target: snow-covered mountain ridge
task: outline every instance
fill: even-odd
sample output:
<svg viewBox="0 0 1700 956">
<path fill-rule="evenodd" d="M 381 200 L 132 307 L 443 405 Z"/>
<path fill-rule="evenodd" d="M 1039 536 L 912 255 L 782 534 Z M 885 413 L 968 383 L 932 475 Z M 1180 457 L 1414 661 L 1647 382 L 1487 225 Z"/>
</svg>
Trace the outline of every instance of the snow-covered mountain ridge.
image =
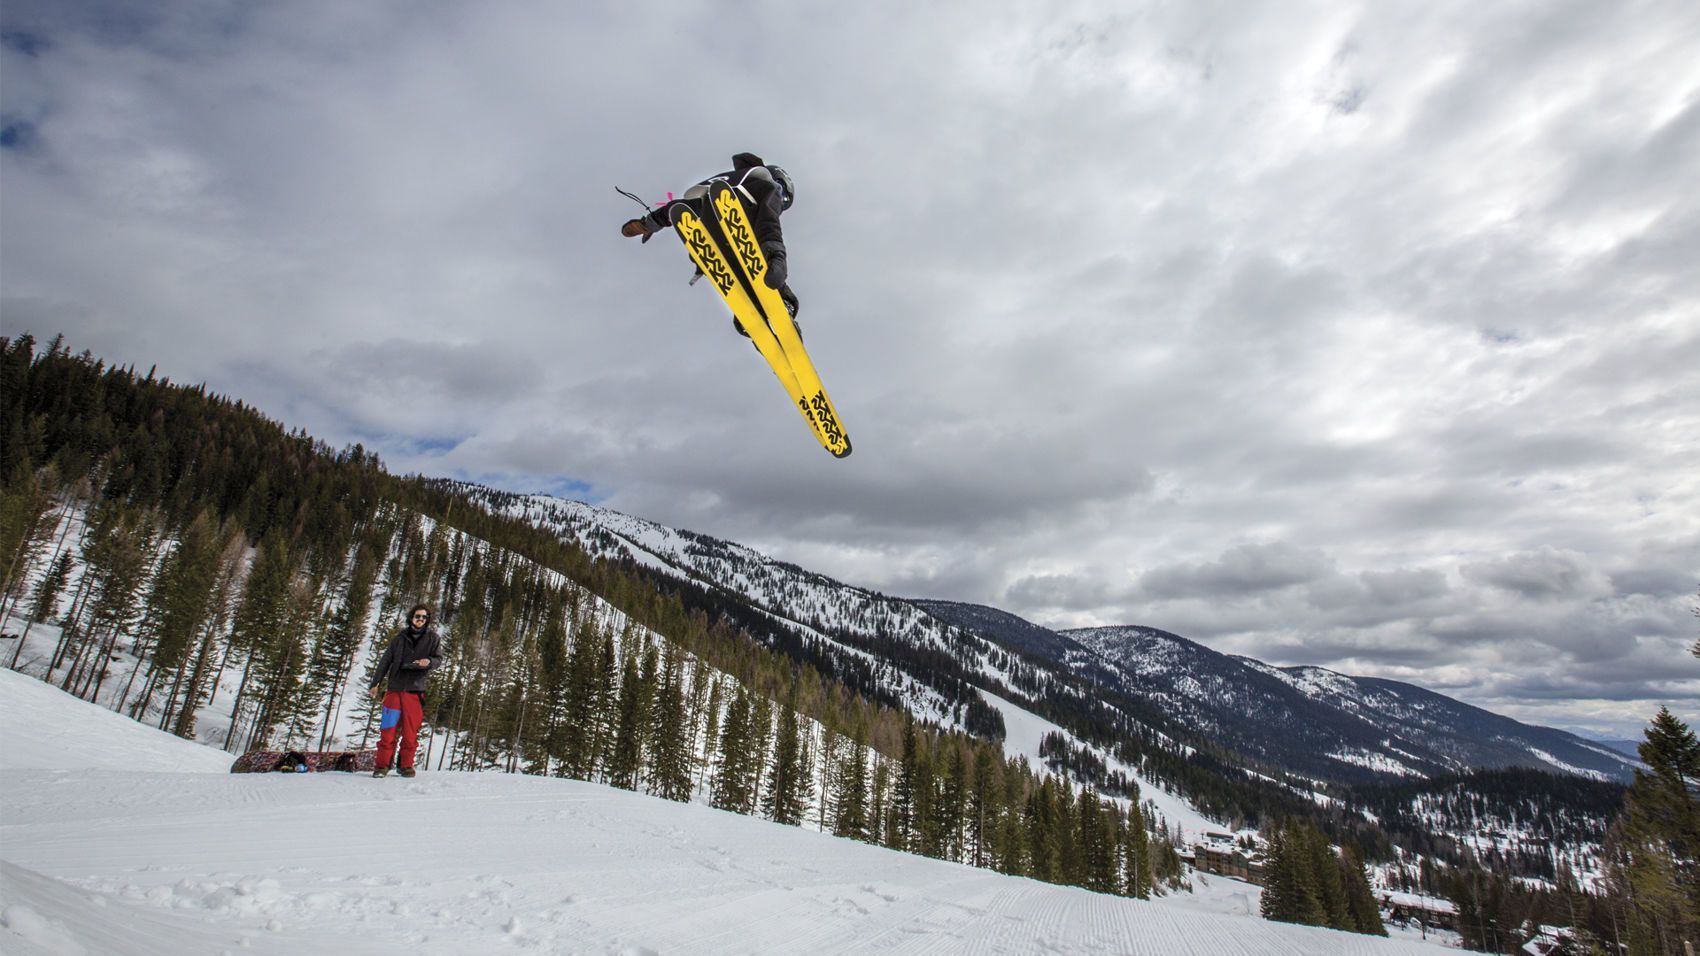
<svg viewBox="0 0 1700 956">
<path fill-rule="evenodd" d="M 1270 767 L 1327 780 L 1355 781 L 1383 776 L 1424 776 L 1487 767 L 1533 767 L 1605 780 L 1628 780 L 1634 759 L 1561 730 L 1527 725 L 1412 685 L 1384 679 L 1351 677 L 1318 667 L 1277 667 L 1249 658 L 1226 655 L 1156 628 L 1129 626 L 1055 632 L 996 609 L 947 601 L 906 600 L 878 594 L 769 557 L 743 545 L 675 529 L 591 505 L 543 496 L 520 497 L 485 491 L 488 505 L 549 527 L 602 558 L 621 558 L 720 592 L 823 639 L 866 654 L 867 640 L 897 641 L 924 654 L 947 657 L 961 665 L 955 678 L 996 693 L 1031 698 L 1062 692 L 1072 676 L 1094 685 L 1111 685 L 1152 708 L 1133 719 L 1172 732 L 1177 724 Z M 949 719 L 961 691 L 954 683 L 945 695 L 887 659 L 877 668 L 883 682 L 928 714 Z"/>
<path fill-rule="evenodd" d="M 1333 777 L 1355 766 L 1371 773 L 1420 776 L 1490 767 L 1529 767 L 1605 780 L 1628 780 L 1635 761 L 1611 749 L 1557 729 L 1528 725 L 1410 684 L 1378 678 L 1353 677 L 1315 666 L 1278 667 L 1246 657 L 1222 654 L 1173 634 L 1147 627 L 1109 627 L 1065 631 L 1061 633 L 1116 668 L 1132 691 L 1158 703 L 1241 750 L 1291 769 Z"/>
</svg>

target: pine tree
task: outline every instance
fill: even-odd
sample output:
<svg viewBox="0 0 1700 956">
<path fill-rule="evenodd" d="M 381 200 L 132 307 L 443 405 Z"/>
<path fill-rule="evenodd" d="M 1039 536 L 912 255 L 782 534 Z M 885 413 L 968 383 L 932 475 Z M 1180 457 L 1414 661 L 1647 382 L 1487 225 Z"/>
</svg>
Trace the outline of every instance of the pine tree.
<svg viewBox="0 0 1700 956">
<path fill-rule="evenodd" d="M 90 613 L 86 630 L 74 623 L 65 630 L 69 641 L 54 666 L 67 657 L 71 663 L 60 688 L 93 701 L 106 674 L 117 638 L 132 628 L 139 615 L 138 595 L 148 572 L 153 535 L 146 516 L 138 510 L 111 501 L 98 510 L 88 537 L 84 540 L 85 580 L 90 586 L 83 606 Z"/>
<path fill-rule="evenodd" d="M 247 709 L 254 704 L 249 687 L 256 670 L 255 664 L 264 658 L 268 645 L 287 624 L 290 582 L 293 574 L 293 563 L 286 547 L 278 537 L 262 541 L 246 580 L 233 623 L 228 646 L 230 653 L 245 656 L 245 664 L 233 706 L 230 731 L 225 742 L 226 750 L 236 749 L 239 741 L 238 727 Z"/>
<path fill-rule="evenodd" d="M 544 635 L 537 619 L 542 606 L 548 602 L 539 596 L 540 585 L 534 574 L 515 575 L 514 586 L 519 592 L 517 646 L 509 676 L 510 688 L 507 705 L 510 746 L 507 772 L 537 773 L 546 771 L 548 760 L 546 750 L 546 707 L 542 660 Z M 644 750 L 649 746 L 651 730 L 647 713 L 645 723 L 638 731 Z M 656 677 L 652 672 L 649 676 L 652 693 Z"/>
<path fill-rule="evenodd" d="M 618 666 L 615 636 L 610 628 L 602 628 L 596 658 L 597 683 L 591 688 L 592 706 L 596 718 L 586 728 L 592 735 L 588 757 L 593 762 L 586 769 L 584 779 L 594 779 L 600 766 L 604 773 L 612 750 L 616 716 L 614 712 Z"/>
<path fill-rule="evenodd" d="M 39 583 L 35 595 L 30 620 L 34 623 L 45 623 L 53 617 L 59 600 L 68 584 L 74 565 L 73 555 L 67 551 L 59 554 L 51 563 L 48 570 Z"/>
<path fill-rule="evenodd" d="M 1515 933 L 1519 920 L 1507 920 L 1508 909 L 1506 904 L 1510 891 L 1506 880 L 1500 876 L 1474 868 L 1456 870 L 1451 873 L 1446 895 L 1452 900 L 1456 908 L 1457 928 L 1465 948 L 1489 952 L 1508 952 L 1519 943 Z"/>
<path fill-rule="evenodd" d="M 1150 840 L 1145 816 L 1139 804 L 1133 801 L 1130 805 L 1125 835 L 1124 860 L 1124 891 L 1126 895 L 1142 899 L 1149 899 L 1153 885 Z"/>
<path fill-rule="evenodd" d="M 715 776 L 711 805 L 717 808 L 746 814 L 754 796 L 750 780 L 753 767 L 752 738 L 752 718 L 753 704 L 749 693 L 741 683 L 735 691 L 723 722 L 720 740 L 720 765 Z"/>
<path fill-rule="evenodd" d="M 791 685 L 790 702 L 786 709 L 790 726 L 788 733 L 792 742 L 788 747 L 786 783 L 776 800 L 775 820 L 799 826 L 803 823 L 813 791 L 815 769 L 813 755 L 815 725 L 801 713 L 801 693 L 798 686 L 803 682 L 794 679 Z"/>
<path fill-rule="evenodd" d="M 1608 885 L 1613 893 L 1627 902 L 1629 944 L 1632 952 L 1678 952 L 1683 942 L 1700 943 L 1700 744 L 1692 730 L 1663 707 L 1648 727 L 1638 753 L 1648 769 L 1637 769 L 1623 812 L 1613 825 L 1608 845 Z"/>
<path fill-rule="evenodd" d="M 1154 888 L 1164 886 L 1176 889 L 1182 885 L 1183 865 L 1177 848 L 1182 840 L 1177 827 L 1175 832 L 1150 841 L 1151 853 L 1151 868 L 1152 884 Z"/>
<path fill-rule="evenodd" d="M 1031 873 L 1028 838 L 1031 831 L 1027 824 L 1027 789 L 1032 779 L 1024 758 L 1006 763 L 1003 775 L 1004 789 L 1001 795 L 997 815 L 1000 822 L 996 840 L 995 862 L 998 871 L 1010 875 L 1026 875 Z"/>
<path fill-rule="evenodd" d="M 696 787 L 701 788 L 718 752 L 718 744 L 720 737 L 720 722 L 722 691 L 721 680 L 707 676 L 707 668 L 700 668 L 698 674 L 698 679 L 706 681 L 707 691 L 703 707 L 703 744 L 701 749 L 699 769 L 702 775 L 698 777 Z"/>
<path fill-rule="evenodd" d="M 357 555 L 341 601 L 326 630 L 310 666 L 308 676 L 309 683 L 323 689 L 325 703 L 318 741 L 319 748 L 324 750 L 332 736 L 343 701 L 343 695 L 370 612 L 373 593 L 379 570 L 379 559 L 374 547 L 364 544 Z"/>
<path fill-rule="evenodd" d="M 515 675 L 522 665 L 517 653 L 520 645 L 516 610 L 503 593 L 509 577 L 500 562 L 481 559 L 476 566 L 482 569 L 478 588 L 468 588 L 468 597 L 482 596 L 462 604 L 456 613 L 473 622 L 467 629 L 472 638 L 471 672 L 464 714 L 470 714 L 470 727 L 457 738 L 456 768 L 478 770 L 506 766 L 500 758 L 522 703 L 523 689 L 516 685 Z M 611 746 L 613 732 L 611 723 L 607 742 Z M 493 629 L 485 623 L 492 619 L 497 623 Z"/>
<path fill-rule="evenodd" d="M 313 632 L 317 614 L 317 589 L 305 574 L 293 574 L 289 579 L 280 624 L 263 634 L 254 654 L 254 697 L 256 708 L 246 745 L 248 749 L 264 748 L 269 744 L 273 731 L 281 725 L 294 722 L 300 701 L 297 691 L 306 666 L 306 635 Z"/>
<path fill-rule="evenodd" d="M 1127 817 L 1119 806 L 1107 800 L 1104 805 L 1104 837 L 1106 849 L 1099 878 L 1103 887 L 1102 892 L 1120 895 L 1128 895 L 1123 878 L 1126 866 L 1121 856 L 1127 845 Z"/>
<path fill-rule="evenodd" d="M 763 801 L 763 811 L 768 818 L 780 823 L 797 826 L 801 821 L 803 802 L 807 780 L 803 773 L 802 760 L 806 744 L 802 736 L 798 712 L 798 681 L 792 680 L 790 685 L 785 705 L 779 709 L 772 774 Z"/>
<path fill-rule="evenodd" d="M 1346 898 L 1348 925 L 1344 927 L 1360 933 L 1382 936 L 1388 935 L 1380 916 L 1379 907 L 1370 884 L 1368 873 L 1360 852 L 1354 845 L 1349 843 L 1342 848 L 1339 860 L 1340 876 Z"/>
<path fill-rule="evenodd" d="M 917 729 L 912 716 L 906 720 L 892 800 L 892 826 L 888 828 L 886 846 L 896 849 L 919 849 L 916 833 L 918 791 L 921 785 L 919 774 L 920 746 Z"/>
<path fill-rule="evenodd" d="M 749 795 L 742 813 L 755 814 L 759 806 L 761 784 L 766 775 L 767 763 L 773 740 L 773 701 L 763 693 L 753 693 L 750 720 L 750 764 L 747 770 L 748 777 Z"/>
<path fill-rule="evenodd" d="M 1597 915 L 1600 905 L 1600 900 L 1583 890 L 1573 868 L 1566 862 L 1559 867 L 1556 883 L 1557 893 L 1562 902 L 1563 923 L 1570 927 L 1576 949 L 1583 953 L 1592 954 L 1607 952 L 1605 938 L 1595 932 L 1596 924 L 1600 922 Z"/>
<path fill-rule="evenodd" d="M 556 770 L 558 760 L 565 751 L 565 712 L 569 675 L 568 662 L 570 658 L 566 622 L 569 613 L 565 591 L 552 591 L 539 642 L 538 690 L 540 697 L 539 729 L 538 733 L 539 751 L 525 769 L 526 774 L 549 774 Z"/>
<path fill-rule="evenodd" d="M 14 480 L 8 481 L 0 493 L 0 618 L 11 612 L 15 599 L 24 593 L 29 567 L 51 538 L 58 525 L 53 509 L 60 483 L 57 470 L 49 467 L 37 472 L 20 463 Z"/>
<path fill-rule="evenodd" d="M 868 842 L 882 846 L 889 845 L 890 810 L 893 762 L 876 751 L 872 757 L 872 781 L 870 786 Z"/>
<path fill-rule="evenodd" d="M 1310 874 L 1323 915 L 1322 925 L 1337 929 L 1350 929 L 1345 889 L 1341 879 L 1339 863 L 1326 837 L 1313 825 L 1307 822 L 1300 827 L 1299 832 L 1305 846 L 1306 866 Z"/>
<path fill-rule="evenodd" d="M 140 718 L 151 702 L 161 678 L 173 678 L 185 664 L 196 640 L 211 614 L 218 568 L 217 532 L 210 514 L 203 512 L 183 531 L 176 547 L 155 578 L 146 601 L 144 638 L 152 648 L 149 674 L 131 714 Z"/>
<path fill-rule="evenodd" d="M 1080 809 L 1072 786 L 1065 776 L 1055 778 L 1056 794 L 1054 802 L 1055 814 L 1054 832 L 1059 864 L 1054 881 L 1066 885 L 1084 885 L 1084 868 L 1079 836 Z"/>
<path fill-rule="evenodd" d="M 937 797 L 932 814 L 935 855 L 952 860 L 961 860 L 963 826 L 966 814 L 966 761 L 963 742 L 957 735 L 951 735 L 940 741 L 940 755 L 937 778 Z"/>
<path fill-rule="evenodd" d="M 285 740 L 290 747 L 312 748 L 319 745 L 335 701 L 341 698 L 344 672 L 331 645 L 336 639 L 336 619 L 341 611 L 334 611 L 326 604 L 334 595 L 347 593 L 343 567 L 332 557 L 321 556 L 308 562 L 301 583 L 305 591 L 306 605 L 300 609 L 298 638 L 303 656 L 292 687 L 285 689 L 278 718 L 285 729 Z"/>
<path fill-rule="evenodd" d="M 868 813 L 867 749 L 864 741 L 865 733 L 859 725 L 846 746 L 837 775 L 838 785 L 835 802 L 837 810 L 833 830 L 835 835 L 866 841 L 869 832 Z"/>
<path fill-rule="evenodd" d="M 569 662 L 568 692 L 565 707 L 565 729 L 567 744 L 563 753 L 561 768 L 562 774 L 588 781 L 594 773 L 599 734 L 597 728 L 603 718 L 600 708 L 601 688 L 607 679 L 602 672 L 603 650 L 607 637 L 594 619 L 587 618 L 575 631 Z"/>
<path fill-rule="evenodd" d="M 998 821 L 998 798 L 1002 789 L 1001 775 L 1003 764 L 989 748 L 981 744 L 972 751 L 972 781 L 968 795 L 967 818 L 968 862 L 977 867 L 988 867 L 994 854 L 993 843 Z"/>
<path fill-rule="evenodd" d="M 609 766 L 609 781 L 612 786 L 635 791 L 642 775 L 643 763 L 643 746 L 650 719 L 656 666 L 656 653 L 652 647 L 644 655 L 644 662 L 641 667 L 634 657 L 628 656 L 624 664 L 617 708 L 617 720 L 612 759 Z"/>
<path fill-rule="evenodd" d="M 692 761 L 688 706 L 683 679 L 683 658 L 676 646 L 668 644 L 664 672 L 658 692 L 652 738 L 654 755 L 650 765 L 649 787 L 651 792 L 669 800 L 686 801 L 690 799 L 692 786 Z"/>
<path fill-rule="evenodd" d="M 1267 920 L 1312 925 L 1324 925 L 1326 915 L 1317 893 L 1307 842 L 1299 823 L 1290 820 L 1273 831 L 1269 839 L 1265 862 L 1265 880 L 1261 903 L 1261 914 Z"/>
<path fill-rule="evenodd" d="M 1076 850 L 1079 861 L 1074 883 L 1099 892 L 1108 893 L 1114 891 L 1114 843 L 1109 837 L 1106 807 L 1091 790 L 1084 790 L 1080 793 L 1075 816 L 1076 832 Z"/>
<path fill-rule="evenodd" d="M 1063 878 L 1065 864 L 1060 833 L 1061 822 L 1058 804 L 1060 796 L 1053 776 L 1047 775 L 1029 794 L 1026 810 L 1026 842 L 1030 855 L 1027 875 L 1044 882 L 1057 883 Z"/>
<path fill-rule="evenodd" d="M 221 666 L 220 643 L 217 636 L 226 624 L 242 572 L 246 542 L 241 532 L 228 529 L 220 532 L 223 537 L 216 561 L 217 570 L 211 598 L 210 616 L 201 630 L 192 663 L 180 669 L 167 695 L 159 726 L 185 739 L 193 739 L 199 706 L 212 695 L 206 689 L 209 684 L 216 684 L 216 673 Z"/>
</svg>

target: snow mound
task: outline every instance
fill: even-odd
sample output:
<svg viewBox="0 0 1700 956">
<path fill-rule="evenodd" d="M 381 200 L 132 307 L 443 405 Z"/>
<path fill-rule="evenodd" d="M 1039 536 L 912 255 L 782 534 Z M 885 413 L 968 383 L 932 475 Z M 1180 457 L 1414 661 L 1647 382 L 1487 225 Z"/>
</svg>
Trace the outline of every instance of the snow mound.
<svg viewBox="0 0 1700 956">
<path fill-rule="evenodd" d="M 883 849 L 691 804 L 680 804 L 579 781 L 500 774 L 422 772 L 415 780 L 335 774 L 134 773 L 141 755 L 159 754 L 187 769 L 198 748 L 138 725 L 114 725 L 112 715 L 54 690 L 0 679 L 5 741 L 17 768 L 0 775 L 4 868 L 0 870 L 0 951 L 11 953 L 393 952 L 454 954 L 510 951 L 668 954 L 925 952 L 929 953 L 1322 954 L 1434 953 L 1431 947 L 1091 893 Z M 92 742 L 113 735 L 128 773 L 98 765 L 58 739 Z M 1244 895 L 1215 904 L 1242 913 L 1253 901 Z"/>
<path fill-rule="evenodd" d="M 112 711 L 90 705 L 52 685 L 0 667 L 0 770 L 41 769 L 91 769 L 158 772 L 228 772 L 234 759 L 228 754 L 148 727 Z"/>
<path fill-rule="evenodd" d="M 187 953 L 287 953 L 302 945 L 304 937 L 269 940 L 262 936 L 276 931 L 263 926 L 256 930 L 213 925 L 193 914 L 173 912 L 146 901 L 135 901 L 79 889 L 27 869 L 0 860 L 0 951 L 17 956 L 48 954 L 55 956 L 104 956 L 121 953 L 130 956 L 183 956 Z M 320 932 L 315 938 L 323 953 L 343 951 L 348 942 Z M 360 946 L 362 952 L 400 952 L 400 947 L 378 944 Z"/>
</svg>

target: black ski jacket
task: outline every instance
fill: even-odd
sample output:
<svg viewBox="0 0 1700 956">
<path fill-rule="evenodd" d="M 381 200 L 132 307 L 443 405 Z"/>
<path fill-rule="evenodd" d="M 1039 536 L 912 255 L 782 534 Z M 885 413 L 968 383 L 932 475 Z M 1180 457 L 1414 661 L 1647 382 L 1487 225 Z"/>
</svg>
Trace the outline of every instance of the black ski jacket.
<svg viewBox="0 0 1700 956">
<path fill-rule="evenodd" d="M 405 627 L 391 641 L 375 672 L 382 679 L 387 676 L 387 691 L 423 693 L 428 675 L 441 663 L 440 637 L 435 630 L 427 628 L 422 634 Z M 421 669 L 414 663 L 422 658 L 429 659 L 429 664 Z"/>
<path fill-rule="evenodd" d="M 760 157 L 750 153 L 740 153 L 733 157 L 734 169 L 704 179 L 697 185 L 704 187 L 718 179 L 743 188 L 751 201 L 753 225 L 757 239 L 769 260 L 786 255 L 780 219 L 783 209 L 781 190 L 770 176 L 748 176 L 751 169 L 766 168 Z M 648 217 L 657 229 L 668 229 L 671 224 L 667 204 L 651 212 Z M 687 198 L 674 201 L 692 203 L 700 214 L 707 200 L 703 198 Z"/>
</svg>

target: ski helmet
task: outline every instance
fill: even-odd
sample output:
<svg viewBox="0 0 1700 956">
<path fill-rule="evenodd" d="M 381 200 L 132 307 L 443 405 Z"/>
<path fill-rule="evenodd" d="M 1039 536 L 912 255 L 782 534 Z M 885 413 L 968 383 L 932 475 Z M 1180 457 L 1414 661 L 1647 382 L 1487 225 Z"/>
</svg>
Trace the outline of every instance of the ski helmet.
<svg viewBox="0 0 1700 956">
<path fill-rule="evenodd" d="M 782 210 L 789 210 L 795 198 L 795 189 L 792 179 L 784 169 L 778 165 L 768 164 L 767 168 L 772 174 L 781 189 L 782 203 Z"/>
</svg>

